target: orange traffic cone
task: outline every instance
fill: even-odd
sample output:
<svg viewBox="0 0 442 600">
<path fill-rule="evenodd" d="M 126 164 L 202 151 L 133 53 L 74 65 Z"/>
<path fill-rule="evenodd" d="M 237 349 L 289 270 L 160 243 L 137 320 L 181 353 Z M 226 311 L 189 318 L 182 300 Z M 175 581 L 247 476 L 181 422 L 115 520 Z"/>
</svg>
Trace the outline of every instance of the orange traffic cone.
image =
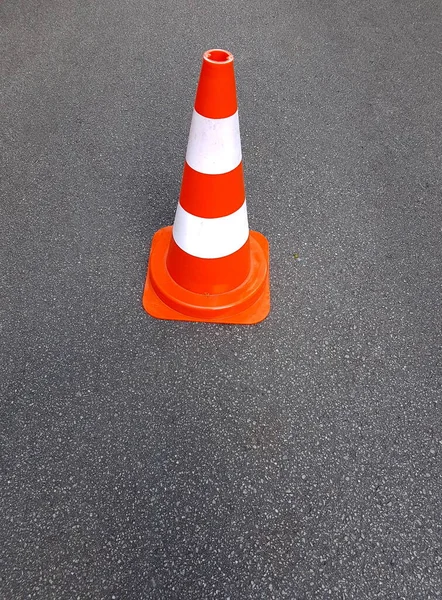
<svg viewBox="0 0 442 600">
<path fill-rule="evenodd" d="M 161 228 L 153 238 L 142 305 L 149 314 L 160 319 L 245 324 L 257 323 L 265 318 L 270 311 L 268 242 L 262 234 L 249 230 L 244 188 L 241 147 L 232 53 L 216 49 L 204 53 L 190 131 L 180 197 L 173 227 Z"/>
</svg>

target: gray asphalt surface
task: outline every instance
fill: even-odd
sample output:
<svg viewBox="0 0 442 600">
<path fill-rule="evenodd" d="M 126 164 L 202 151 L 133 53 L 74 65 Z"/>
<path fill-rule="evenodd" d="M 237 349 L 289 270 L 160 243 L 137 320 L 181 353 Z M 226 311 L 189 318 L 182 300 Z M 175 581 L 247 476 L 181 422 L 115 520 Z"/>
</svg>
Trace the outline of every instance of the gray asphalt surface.
<svg viewBox="0 0 442 600">
<path fill-rule="evenodd" d="M 0 597 L 5 600 L 124 599 L 442 599 L 441 550 L 441 248 L 442 20 L 440 0 L 305 1 L 150 1 L 5 0 L 1 6 L 2 117 L 1 276 L 1 458 Z M 235 57 L 250 226 L 266 234 L 271 244 L 272 313 L 264 323 L 251 327 L 159 322 L 149 317 L 140 306 L 150 242 L 157 228 L 173 223 L 201 54 L 210 47 L 226 47 Z"/>
</svg>

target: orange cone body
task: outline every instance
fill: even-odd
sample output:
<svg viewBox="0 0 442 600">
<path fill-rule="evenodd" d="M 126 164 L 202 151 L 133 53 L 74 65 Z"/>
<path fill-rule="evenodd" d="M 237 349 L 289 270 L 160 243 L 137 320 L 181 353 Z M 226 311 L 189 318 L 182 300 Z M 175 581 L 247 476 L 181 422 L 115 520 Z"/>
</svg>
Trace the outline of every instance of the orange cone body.
<svg viewBox="0 0 442 600">
<path fill-rule="evenodd" d="M 154 235 L 143 297 L 143 306 L 150 315 L 162 319 L 247 324 L 257 323 L 265 318 L 270 311 L 268 242 L 261 233 L 249 231 L 244 186 L 240 137 L 233 63 L 233 55 L 223 50 L 209 50 L 204 54 L 191 125 L 179 201 L 173 227 L 162 228 Z"/>
</svg>

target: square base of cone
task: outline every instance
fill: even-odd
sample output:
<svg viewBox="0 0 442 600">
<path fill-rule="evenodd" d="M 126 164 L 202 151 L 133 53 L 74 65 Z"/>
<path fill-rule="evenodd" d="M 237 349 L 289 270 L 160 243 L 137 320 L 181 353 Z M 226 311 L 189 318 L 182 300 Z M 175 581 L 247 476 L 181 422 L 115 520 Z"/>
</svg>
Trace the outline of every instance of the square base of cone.
<svg viewBox="0 0 442 600">
<path fill-rule="evenodd" d="M 216 315 L 212 317 L 205 317 L 201 318 L 181 313 L 167 305 L 157 294 L 154 289 L 150 280 L 148 269 L 142 302 L 144 308 L 148 314 L 155 318 L 165 320 L 169 320 L 193 322 L 202 322 L 226 324 L 255 324 L 261 322 L 268 316 L 270 309 L 269 259 L 268 243 L 265 237 L 258 232 L 250 231 L 250 236 L 254 238 L 262 248 L 265 259 L 267 262 L 267 270 L 264 288 L 262 293 L 254 303 L 246 309 L 235 314 L 221 315 Z M 171 228 L 167 227 L 156 232 L 152 241 L 151 256 L 160 240 L 165 235 L 169 234 Z"/>
</svg>

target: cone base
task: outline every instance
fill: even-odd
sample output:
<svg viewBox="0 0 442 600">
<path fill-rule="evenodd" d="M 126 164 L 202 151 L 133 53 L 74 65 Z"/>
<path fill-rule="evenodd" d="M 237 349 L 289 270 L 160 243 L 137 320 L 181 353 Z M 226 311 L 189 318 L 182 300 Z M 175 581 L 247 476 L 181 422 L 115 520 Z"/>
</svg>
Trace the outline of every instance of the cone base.
<svg viewBox="0 0 442 600">
<path fill-rule="evenodd" d="M 251 270 L 243 284 L 234 290 L 221 294 L 200 294 L 192 292 L 178 285 L 170 276 L 166 266 L 166 258 L 172 234 L 172 226 L 159 230 L 153 237 L 146 281 L 143 296 L 143 307 L 152 316 L 159 319 L 199 322 L 210 322 L 230 324 L 254 324 L 266 319 L 270 309 L 269 270 L 269 251 L 267 239 L 258 232 L 250 231 Z"/>
</svg>

